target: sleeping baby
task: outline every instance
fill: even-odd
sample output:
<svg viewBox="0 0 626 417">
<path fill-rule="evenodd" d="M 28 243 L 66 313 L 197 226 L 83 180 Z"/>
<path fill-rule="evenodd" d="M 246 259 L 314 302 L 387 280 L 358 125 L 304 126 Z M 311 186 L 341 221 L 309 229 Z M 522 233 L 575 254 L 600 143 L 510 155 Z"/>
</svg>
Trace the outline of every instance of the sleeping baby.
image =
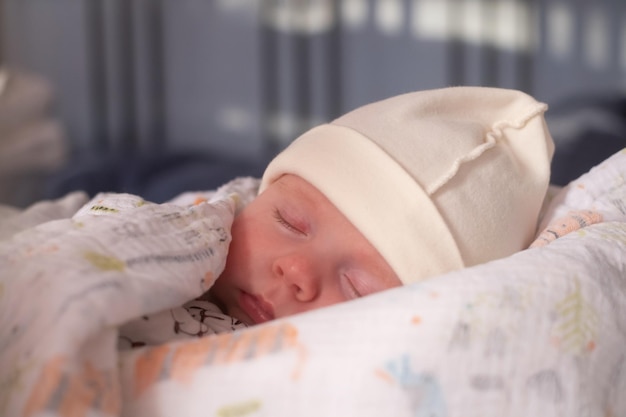
<svg viewBox="0 0 626 417">
<path fill-rule="evenodd" d="M 350 300 L 452 271 L 504 257 L 528 247 L 536 234 L 537 220 L 548 187 L 553 144 L 542 115 L 548 107 L 520 91 L 477 87 L 454 87 L 403 94 L 358 108 L 329 123 L 316 127 L 300 136 L 270 163 L 261 180 L 259 194 L 235 216 L 225 269 L 208 292 L 185 306 L 133 321 L 121 328 L 121 347 L 160 343 L 174 338 L 228 331 Z"/>
</svg>

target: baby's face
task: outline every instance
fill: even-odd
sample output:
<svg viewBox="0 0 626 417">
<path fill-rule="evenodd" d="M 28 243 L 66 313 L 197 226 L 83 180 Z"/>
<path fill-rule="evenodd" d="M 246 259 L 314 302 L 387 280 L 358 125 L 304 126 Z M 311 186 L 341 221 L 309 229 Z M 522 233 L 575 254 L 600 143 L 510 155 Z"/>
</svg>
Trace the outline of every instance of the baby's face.
<svg viewBox="0 0 626 417">
<path fill-rule="evenodd" d="M 212 299 L 228 314 L 248 324 L 256 324 L 349 300 L 401 285 L 401 281 L 378 252 L 328 199 L 309 183 L 297 176 L 286 174 L 273 183 L 235 218 L 232 229 L 232 242 L 230 246 L 225 270 L 210 291 Z"/>
</svg>

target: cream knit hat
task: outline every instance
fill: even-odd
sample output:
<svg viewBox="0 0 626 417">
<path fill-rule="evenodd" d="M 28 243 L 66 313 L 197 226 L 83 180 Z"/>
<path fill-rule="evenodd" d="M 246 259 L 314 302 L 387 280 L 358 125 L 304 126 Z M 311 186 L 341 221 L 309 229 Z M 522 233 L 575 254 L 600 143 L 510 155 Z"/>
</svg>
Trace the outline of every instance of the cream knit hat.
<svg viewBox="0 0 626 417">
<path fill-rule="evenodd" d="M 314 128 L 300 136 L 271 162 L 264 173 L 261 190 L 285 173 L 298 175 L 316 187 L 339 209 L 382 255 L 405 284 L 421 280 L 430 276 L 504 257 L 528 247 L 534 237 L 538 215 L 549 183 L 550 163 L 554 147 L 543 117 L 546 105 L 519 91 L 477 87 L 453 87 L 404 94 L 361 107 L 331 122 Z"/>
</svg>

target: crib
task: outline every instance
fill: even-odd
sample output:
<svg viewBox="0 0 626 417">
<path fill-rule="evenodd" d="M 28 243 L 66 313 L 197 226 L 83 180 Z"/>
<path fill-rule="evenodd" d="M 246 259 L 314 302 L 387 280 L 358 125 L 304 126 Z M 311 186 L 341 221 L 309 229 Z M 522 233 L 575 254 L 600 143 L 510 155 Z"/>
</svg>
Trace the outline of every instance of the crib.
<svg viewBox="0 0 626 417">
<path fill-rule="evenodd" d="M 94 0 L 42 2 L 38 1 L 1 0 L 0 60 L 7 67 L 36 73 L 49 81 L 56 94 L 53 111 L 64 127 L 67 153 L 65 176 L 54 183 L 48 197 L 57 196 L 81 186 L 93 193 L 116 184 L 107 180 L 77 181 L 81 178 L 96 176 L 93 166 L 113 177 L 117 171 L 143 178 L 156 176 L 153 165 L 176 166 L 197 162 L 200 166 L 224 164 L 237 169 L 226 173 L 255 174 L 279 150 L 305 130 L 363 104 L 406 91 L 454 85 L 485 85 L 520 89 L 551 105 L 555 114 L 578 121 L 570 104 L 574 98 L 583 106 L 601 106 L 611 114 L 617 113 L 626 74 L 626 7 L 618 0 L 587 1 L 523 0 L 322 0 L 310 1 Z M 592 161 L 576 161 L 581 173 L 624 145 L 613 140 L 605 152 Z M 181 179 L 167 196 L 197 184 L 192 179 L 201 173 L 180 173 Z M 9 201 L 22 206 L 43 195 L 41 190 Z M 138 185 L 127 185 L 127 190 L 148 193 L 146 181 L 137 180 Z M 554 138 L 564 143 L 558 130 L 566 122 L 554 121 Z M 126 165 L 149 166 L 138 174 L 127 171 Z M 204 156 L 200 161 L 189 161 L 189 154 Z M 562 184 L 575 177 L 563 175 Z M 226 169 L 221 165 L 209 174 Z M 562 165 L 557 151 L 557 169 Z"/>
</svg>

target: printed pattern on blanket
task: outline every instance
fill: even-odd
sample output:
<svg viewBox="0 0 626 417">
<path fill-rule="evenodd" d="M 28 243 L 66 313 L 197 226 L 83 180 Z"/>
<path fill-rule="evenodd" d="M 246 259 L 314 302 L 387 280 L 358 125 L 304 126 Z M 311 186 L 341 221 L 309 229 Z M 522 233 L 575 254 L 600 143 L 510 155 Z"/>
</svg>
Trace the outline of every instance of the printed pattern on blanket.
<svg viewBox="0 0 626 417">
<path fill-rule="evenodd" d="M 105 415 L 119 415 L 121 409 L 117 362 L 117 328 L 130 320 L 179 306 L 205 292 L 223 269 L 230 238 L 230 227 L 236 211 L 245 200 L 230 191 L 241 188 L 254 190 L 258 181 L 243 179 L 223 188 L 192 205 L 148 203 L 139 197 L 125 194 L 102 194 L 95 197 L 71 217 L 43 223 L 16 233 L 0 242 L 0 367 L 0 415 L 32 416 L 41 414 L 80 415 L 89 412 L 99 412 Z M 32 222 L 32 215 L 26 215 L 23 220 Z"/>
<path fill-rule="evenodd" d="M 199 299 L 189 301 L 182 306 L 172 308 L 149 315 L 143 315 L 120 326 L 118 336 L 118 350 L 141 347 L 148 345 L 157 345 L 175 340 L 186 339 L 239 330 L 247 327 L 244 323 L 223 313 L 215 304 Z M 259 180 L 250 178 L 240 178 L 232 181 L 217 191 L 197 192 L 185 192 L 169 202 L 184 207 L 202 204 L 209 201 L 214 201 L 216 195 L 228 193 L 229 197 L 235 200 L 235 214 L 255 197 L 258 190 Z"/>
<path fill-rule="evenodd" d="M 505 259 L 354 301 L 225 335 L 131 352 L 122 356 L 124 416 L 146 416 L 155 410 L 149 406 L 157 401 L 164 415 L 214 416 L 339 415 L 378 416 L 547 416 L 626 415 L 626 344 L 626 183 L 626 154 L 624 150 L 560 192 L 543 222 L 546 231 L 576 221 L 576 225 L 560 231 L 545 243 L 539 233 L 541 245 Z M 575 220 L 581 211 L 589 215 L 589 225 Z"/>
<path fill-rule="evenodd" d="M 42 258 L 30 285 L 3 276 L 0 282 L 0 414 L 23 416 L 52 415 L 65 416 L 110 415 L 139 416 L 383 416 L 549 416 L 626 415 L 626 294 L 626 151 L 622 151 L 561 191 L 552 202 L 540 228 L 538 246 L 500 260 L 330 307 L 236 331 L 118 352 L 113 328 L 134 317 L 182 304 L 181 297 L 198 293 L 202 274 L 219 272 L 219 266 L 169 270 L 166 278 L 127 267 L 131 245 L 122 240 L 101 242 L 97 239 L 76 238 L 75 247 L 102 254 L 89 260 L 55 263 L 51 254 L 63 249 L 50 245 L 74 232 L 65 230 L 73 223 L 44 225 L 34 233 L 27 230 L 0 248 L 2 267 L 34 257 Z M 73 266 L 89 284 L 123 286 L 124 292 L 111 298 L 104 289 L 96 294 L 56 288 L 60 268 Z M 201 204 L 207 217 L 218 216 L 227 223 L 233 204 Z M 61 295 L 73 301 L 66 309 L 84 299 L 83 308 L 58 318 L 66 304 L 56 302 Z M 108 272 L 85 279 L 86 266 L 94 261 Z M 202 230 L 216 229 L 216 222 L 199 225 Z M 590 217 L 582 223 L 575 220 L 581 211 Z M 155 211 L 170 217 L 167 205 Z M 151 253 L 161 246 L 151 240 Z M 22 322 L 37 329 L 15 327 Z M 101 234 L 113 235 L 113 225 Z M 188 231 L 187 221 L 176 222 Z M 131 206 L 123 212 L 138 211 Z"/>
<path fill-rule="evenodd" d="M 158 345 L 175 340 L 186 339 L 239 330 L 247 327 L 244 323 L 223 313 L 215 304 L 202 300 L 192 300 L 179 307 L 173 308 L 150 315 L 143 315 L 139 318 L 124 324 L 119 328 L 118 341 L 118 349 L 122 350 L 150 345 Z"/>
</svg>

